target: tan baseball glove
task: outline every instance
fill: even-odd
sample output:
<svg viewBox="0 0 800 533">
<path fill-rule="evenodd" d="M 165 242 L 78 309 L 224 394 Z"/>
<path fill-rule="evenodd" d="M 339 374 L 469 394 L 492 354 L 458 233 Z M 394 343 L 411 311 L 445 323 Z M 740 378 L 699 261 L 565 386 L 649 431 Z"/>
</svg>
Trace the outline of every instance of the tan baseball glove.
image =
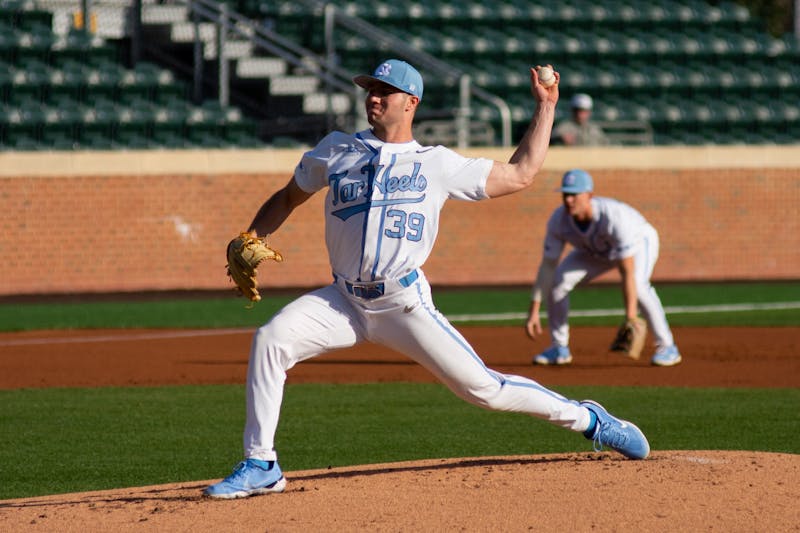
<svg viewBox="0 0 800 533">
<path fill-rule="evenodd" d="M 253 303 L 260 301 L 261 297 L 258 290 L 257 271 L 259 264 L 265 260 L 270 259 L 279 262 L 283 261 L 282 255 L 268 245 L 265 238 L 256 238 L 247 232 L 243 232 L 227 245 L 227 273 L 231 280 L 236 284 L 238 292 Z"/>
<path fill-rule="evenodd" d="M 626 320 L 618 329 L 615 337 L 610 347 L 610 351 L 621 352 L 633 359 L 639 359 L 644 345 L 647 334 L 647 322 L 639 317 L 633 320 Z"/>
</svg>

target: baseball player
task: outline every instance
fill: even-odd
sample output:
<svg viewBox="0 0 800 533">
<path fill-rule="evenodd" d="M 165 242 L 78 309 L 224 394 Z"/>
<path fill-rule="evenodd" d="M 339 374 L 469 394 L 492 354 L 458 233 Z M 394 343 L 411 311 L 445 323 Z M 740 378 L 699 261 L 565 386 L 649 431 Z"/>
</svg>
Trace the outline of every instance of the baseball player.
<svg viewBox="0 0 800 533">
<path fill-rule="evenodd" d="M 642 459 L 649 454 L 649 442 L 636 426 L 614 417 L 595 401 L 571 401 L 529 379 L 488 369 L 470 345 L 436 308 L 422 266 L 429 255 L 438 231 L 440 211 L 447 199 L 479 201 L 519 191 L 529 186 L 545 160 L 558 96 L 558 82 L 548 89 L 539 84 L 537 70 L 530 71 L 531 90 L 537 104 L 530 126 L 508 164 L 480 158 L 465 158 L 442 146 L 422 146 L 412 137 L 412 121 L 423 94 L 423 79 L 410 64 L 392 58 L 378 65 L 373 74 L 356 76 L 354 82 L 366 90 L 365 109 L 370 128 L 353 134 L 333 132 L 304 154 L 287 185 L 262 204 L 249 229 L 258 235 L 273 234 L 296 207 L 320 190 L 327 189 L 324 204 L 326 241 L 333 278 L 332 284 L 303 295 L 282 309 L 254 333 L 246 385 L 247 409 L 243 440 L 244 458 L 229 477 L 204 489 L 205 495 L 216 498 L 234 498 L 284 490 L 286 482 L 278 463 L 274 442 L 287 371 L 297 363 L 334 349 L 349 347 L 363 341 L 378 343 L 403 353 L 426 368 L 460 398 L 487 409 L 525 413 L 592 438 L 597 449 L 605 445 L 631 458 Z"/>
<path fill-rule="evenodd" d="M 651 360 L 652 364 L 659 366 L 672 366 L 681 363 L 681 356 L 676 346 L 660 300 L 650 280 L 659 252 L 659 240 L 657 232 L 635 208 L 614 199 L 593 196 L 593 179 L 589 173 L 575 168 L 563 174 L 561 189 L 564 204 L 557 208 L 548 220 L 542 259 L 533 289 L 526 327 L 527 335 L 533 339 L 542 333 L 540 311 L 543 296 L 547 298 L 548 320 L 552 343 L 548 349 L 534 357 L 533 364 L 552 365 L 570 364 L 568 316 L 569 308 L 569 294 L 577 285 L 587 282 L 615 267 L 621 272 L 626 319 L 632 322 L 637 320 L 639 307 L 655 336 L 656 350 Z M 574 248 L 559 264 L 563 251 L 567 242 Z"/>
</svg>

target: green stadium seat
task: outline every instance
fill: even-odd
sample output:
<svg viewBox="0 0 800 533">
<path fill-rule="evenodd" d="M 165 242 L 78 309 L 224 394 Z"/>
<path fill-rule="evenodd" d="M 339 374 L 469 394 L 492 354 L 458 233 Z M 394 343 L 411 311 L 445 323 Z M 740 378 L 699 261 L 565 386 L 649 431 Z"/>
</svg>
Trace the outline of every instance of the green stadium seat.
<svg viewBox="0 0 800 533">
<path fill-rule="evenodd" d="M 26 63 L 31 60 L 36 60 L 46 62 L 50 62 L 51 49 L 56 39 L 50 27 L 38 25 L 33 25 L 29 31 L 17 30 L 15 34 L 16 40 L 16 62 L 21 63 Z"/>
<path fill-rule="evenodd" d="M 9 63 L 1 62 L 0 60 L 0 104 L 8 103 L 10 99 L 10 95 L 13 85 L 13 76 L 12 67 Z"/>
<path fill-rule="evenodd" d="M 29 100 L 27 101 L 18 101 L 15 106 L 11 107 L 4 118 L 5 126 L 5 139 L 15 144 L 17 138 L 23 138 L 40 139 L 45 122 L 45 115 L 43 106 L 38 100 Z"/>
<path fill-rule="evenodd" d="M 146 101 L 135 101 L 127 106 L 119 104 L 115 107 L 116 114 L 114 118 L 113 134 L 114 138 L 125 137 L 131 138 L 137 135 L 141 136 L 145 138 L 152 135 L 152 131 L 155 120 L 155 111 L 152 105 Z"/>
<path fill-rule="evenodd" d="M 107 145 L 111 147 L 117 116 L 116 104 L 111 100 L 99 98 L 94 101 L 93 105 L 84 105 L 80 108 L 81 118 L 77 140 L 81 146 L 91 145 L 92 146 L 98 146 L 104 144 L 100 139 L 107 139 Z"/>
<path fill-rule="evenodd" d="M 82 100 L 89 103 L 98 98 L 102 98 L 111 100 L 115 100 L 119 98 L 122 78 L 125 74 L 125 69 L 119 66 L 112 68 L 88 68 L 85 73 L 81 95 Z"/>
<path fill-rule="evenodd" d="M 46 100 L 50 77 L 50 69 L 47 64 L 37 60 L 32 60 L 11 70 L 11 78 L 12 84 L 10 88 L 9 101 L 22 101 L 32 99 L 40 102 Z"/>
<path fill-rule="evenodd" d="M 87 72 L 81 64 L 73 62 L 68 62 L 60 68 L 54 68 L 50 70 L 47 99 L 52 101 L 69 100 L 81 101 L 85 96 L 84 90 Z"/>
<path fill-rule="evenodd" d="M 13 64 L 16 59 L 16 54 L 17 40 L 13 26 L 4 22 L 0 22 L 0 61 L 2 61 Z"/>
</svg>

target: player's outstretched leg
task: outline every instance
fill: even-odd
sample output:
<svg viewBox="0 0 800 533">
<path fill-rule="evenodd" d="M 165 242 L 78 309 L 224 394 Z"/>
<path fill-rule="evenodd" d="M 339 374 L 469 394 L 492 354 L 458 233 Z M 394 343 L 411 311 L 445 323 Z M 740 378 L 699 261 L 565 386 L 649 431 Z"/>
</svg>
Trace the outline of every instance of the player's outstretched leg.
<svg viewBox="0 0 800 533">
<path fill-rule="evenodd" d="M 601 451 L 604 445 L 613 449 L 631 459 L 645 459 L 649 454 L 650 448 L 647 439 L 641 430 L 631 422 L 614 417 L 601 405 L 591 400 L 584 400 L 579 403 L 597 416 L 597 422 L 594 428 L 584 433 L 585 437 L 593 441 L 595 451 Z"/>
<path fill-rule="evenodd" d="M 253 495 L 274 492 L 284 492 L 286 481 L 279 466 L 277 461 L 262 461 L 254 459 L 248 459 L 238 464 L 233 473 L 223 480 L 206 488 L 202 493 L 208 497 L 224 499 L 243 498 Z"/>
</svg>

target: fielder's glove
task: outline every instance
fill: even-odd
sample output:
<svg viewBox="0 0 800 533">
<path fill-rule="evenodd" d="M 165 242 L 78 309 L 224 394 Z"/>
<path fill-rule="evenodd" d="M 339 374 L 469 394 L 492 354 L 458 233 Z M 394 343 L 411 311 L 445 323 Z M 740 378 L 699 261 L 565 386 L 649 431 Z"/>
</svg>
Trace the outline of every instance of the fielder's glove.
<svg viewBox="0 0 800 533">
<path fill-rule="evenodd" d="M 236 285 L 239 293 L 254 303 L 261 299 L 258 289 L 257 274 L 257 267 L 263 260 L 270 259 L 280 262 L 284 260 L 282 255 L 277 251 L 269 247 L 265 238 L 256 238 L 247 232 L 243 232 L 227 245 L 227 274 Z"/>
<path fill-rule="evenodd" d="M 633 359 L 639 359 L 644 345 L 647 333 L 647 323 L 642 319 L 637 317 L 635 320 L 627 320 L 619 327 L 615 337 L 610 347 L 610 351 L 621 352 Z"/>
</svg>

